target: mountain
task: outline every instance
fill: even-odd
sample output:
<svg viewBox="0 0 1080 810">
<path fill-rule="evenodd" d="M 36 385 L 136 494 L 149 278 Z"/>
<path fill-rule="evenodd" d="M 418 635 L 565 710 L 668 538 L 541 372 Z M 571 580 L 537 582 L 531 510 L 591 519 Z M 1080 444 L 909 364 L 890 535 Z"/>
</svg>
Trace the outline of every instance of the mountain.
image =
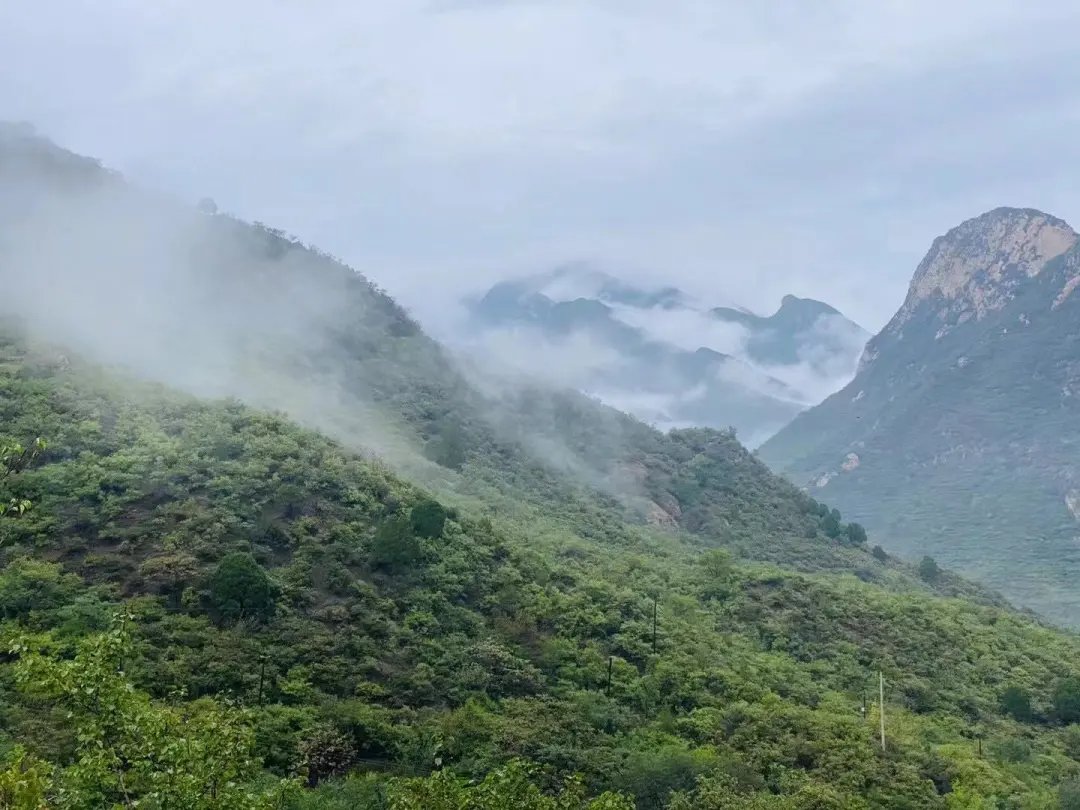
<svg viewBox="0 0 1080 810">
<path fill-rule="evenodd" d="M 1080 568 L 1080 484 L 1074 449 L 1080 439 L 1080 404 L 1077 399 L 1080 349 L 1076 332 L 1080 301 L 1073 293 L 1080 280 L 1080 254 L 1076 234 L 1064 221 L 1035 210 L 1000 208 L 967 221 L 936 240 L 916 271 L 905 302 L 887 326 L 869 342 L 855 380 L 817 407 L 802 414 L 759 450 L 762 459 L 867 524 L 889 549 L 909 555 L 928 554 L 1061 621 L 1080 622 L 1080 592 L 1074 587 Z"/>
<path fill-rule="evenodd" d="M 826 304 L 786 295 L 779 310 L 769 318 L 730 308 L 706 310 L 677 288 L 641 289 L 587 265 L 572 264 L 538 275 L 498 283 L 469 305 L 468 331 L 463 343 L 471 352 L 483 352 L 507 367 L 576 387 L 659 426 L 697 425 L 719 428 L 735 427 L 746 443 L 756 445 L 803 409 L 842 385 L 852 373 L 868 334 Z"/>
<path fill-rule="evenodd" d="M 852 347 L 859 347 L 856 358 L 870 336 L 866 331 L 846 318 L 834 308 L 822 302 L 785 295 L 776 314 L 766 317 L 733 308 L 715 308 L 711 312 L 719 320 L 739 324 L 747 328 L 746 352 L 752 361 L 765 366 L 785 366 L 807 362 L 812 369 L 827 377 L 852 366 Z"/>
<path fill-rule="evenodd" d="M 31 506 L 0 516 L 0 805 L 20 807 L 377 808 L 523 807 L 538 810 L 902 808 L 985 806 L 1049 807 L 1077 788 L 1080 641 L 947 571 L 917 569 L 869 545 L 863 529 L 771 473 L 728 433 L 696 428 L 664 434 L 577 393 L 516 384 L 464 368 L 377 287 L 341 263 L 277 231 L 148 194 L 28 133 L 0 139 L 0 432 L 0 495 Z M 879 709 L 866 695 L 884 673 L 888 750 L 878 748 Z M 38 455 L 9 445 L 39 435 L 48 441 Z"/>
</svg>

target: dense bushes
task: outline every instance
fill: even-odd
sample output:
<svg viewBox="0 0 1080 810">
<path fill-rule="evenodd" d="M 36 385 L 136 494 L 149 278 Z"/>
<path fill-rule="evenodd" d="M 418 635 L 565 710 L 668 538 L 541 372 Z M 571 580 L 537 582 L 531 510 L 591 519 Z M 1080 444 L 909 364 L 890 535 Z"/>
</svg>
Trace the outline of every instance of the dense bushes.
<svg viewBox="0 0 1080 810">
<path fill-rule="evenodd" d="M 682 523 L 700 533 L 655 531 L 618 522 L 618 506 L 556 484 L 511 502 L 495 491 L 493 514 L 479 519 L 475 503 L 455 508 L 286 420 L 228 403 L 207 404 L 79 371 L 39 374 L 10 359 L 0 378 L 0 414 L 18 435 L 49 434 L 51 442 L 39 465 L 19 474 L 16 495 L 33 501 L 34 509 L 0 522 L 0 610 L 4 637 L 37 633 L 41 661 L 69 662 L 79 640 L 102 632 L 115 609 L 125 609 L 131 641 L 122 667 L 140 694 L 138 716 L 191 725 L 192 741 L 212 738 L 204 722 L 225 724 L 245 764 L 239 774 L 255 795 L 281 789 L 278 779 L 317 785 L 294 798 L 300 806 L 388 806 L 444 795 L 458 806 L 487 807 L 509 795 L 539 807 L 584 806 L 607 790 L 632 796 L 638 807 L 945 807 L 946 796 L 992 795 L 1036 803 L 1056 792 L 1055 778 L 1080 771 L 1068 734 L 1048 725 L 1031 725 L 1026 751 L 1010 743 L 1022 704 L 1001 694 L 1020 666 L 1030 705 L 1067 720 L 1068 688 L 1056 700 L 1052 687 L 1080 656 L 1080 643 L 1001 608 L 962 600 L 937 600 L 900 565 L 853 546 L 851 523 L 834 542 L 820 528 L 834 513 L 775 482 L 737 444 L 703 432 L 675 433 L 666 473 L 654 447 L 655 493 L 679 491 Z M 0 664 L 0 744 L 23 744 L 8 773 L 37 774 L 54 793 L 80 756 L 63 717 L 63 696 L 15 688 L 12 661 Z M 873 705 L 865 718 L 859 709 L 880 668 L 887 676 L 890 756 L 876 754 Z M 747 564 L 736 555 L 755 546 L 755 558 L 779 557 L 838 574 L 807 573 Z M 515 758 L 537 764 L 524 780 L 504 767 Z M 978 759 L 970 734 L 975 722 L 986 737 L 984 759 Z M 886 587 L 844 574 L 858 564 Z M 610 795 L 594 807 L 626 805 Z M 102 771 L 102 791 L 117 789 Z"/>
</svg>

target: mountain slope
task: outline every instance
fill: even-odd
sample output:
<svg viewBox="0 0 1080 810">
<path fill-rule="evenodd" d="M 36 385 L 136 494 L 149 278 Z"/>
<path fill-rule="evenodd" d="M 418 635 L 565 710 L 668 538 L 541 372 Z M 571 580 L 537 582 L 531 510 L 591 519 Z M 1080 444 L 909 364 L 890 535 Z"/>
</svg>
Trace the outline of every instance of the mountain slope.
<svg viewBox="0 0 1080 810">
<path fill-rule="evenodd" d="M 229 397 L 286 414 L 355 448 L 376 453 L 398 472 L 459 502 L 515 515 L 557 506 L 558 519 L 578 533 L 609 532 L 620 522 L 701 533 L 710 543 L 729 542 L 754 559 L 795 563 L 810 570 L 862 567 L 869 552 L 838 541 L 842 527 L 819 512 L 819 506 L 776 479 L 729 434 L 704 431 L 676 432 L 669 436 L 573 392 L 507 382 L 460 366 L 393 301 L 346 265 L 265 226 L 246 224 L 227 216 L 202 214 L 134 189 L 104 170 L 73 174 L 63 167 L 81 160 L 38 138 L 14 137 L 0 153 L 0 194 L 13 213 L 0 221 L 0 283 L 8 293 L 0 302 L 0 313 L 24 325 L 28 333 L 93 359 L 200 396 Z M 736 493 L 721 482 L 736 471 L 746 484 Z"/>
<path fill-rule="evenodd" d="M 1075 539 L 1080 528 L 1074 515 L 1078 480 L 1072 449 L 1078 440 L 1076 319 L 1080 302 L 1072 293 L 1080 276 L 1080 257 L 1074 232 L 1063 221 L 1031 209 L 998 209 L 966 222 L 937 240 L 917 270 L 906 301 L 884 330 L 869 343 L 857 377 L 844 389 L 801 416 L 760 449 L 761 458 L 868 524 L 889 548 L 908 554 L 929 554 L 1060 620 L 1073 623 L 1080 621 L 1080 594 L 1074 587 L 1080 559 Z"/>
<path fill-rule="evenodd" d="M 61 193 L 35 169 L 33 184 L 19 186 L 18 218 L 0 223 L 0 272 L 9 295 L 0 348 L 0 438 L 48 437 L 39 465 L 3 482 L 5 494 L 34 502 L 30 513 L 0 523 L 0 633 L 23 640 L 0 660 L 0 754 L 19 780 L 38 772 L 7 752 L 15 742 L 59 766 L 61 784 L 80 749 L 63 702 L 14 676 L 33 650 L 70 671 L 73 653 L 123 609 L 133 641 L 118 664 L 138 689 L 185 714 L 223 697 L 242 705 L 259 760 L 270 773 L 322 778 L 352 765 L 364 773 L 309 790 L 293 807 L 386 807 L 409 772 L 423 777 L 438 767 L 477 777 L 518 756 L 549 768 L 536 779 L 544 790 L 576 771 L 593 794 L 609 788 L 632 795 L 637 807 L 902 808 L 1054 805 L 1058 785 L 1080 774 L 1069 700 L 1080 643 L 947 573 L 926 582 L 898 560 L 868 550 L 859 530 L 771 473 L 729 434 L 697 428 L 665 435 L 572 392 L 517 388 L 461 370 L 395 304 L 347 268 L 265 228 L 163 207 L 182 227 L 145 214 L 150 202 L 128 189 L 76 201 L 82 180 Z M 877 753 L 877 708 L 864 703 L 879 671 L 887 678 L 888 753 Z M 435 775 L 428 794 L 415 806 L 449 808 L 447 780 Z M 331 439 L 277 414 L 206 394 L 232 394 L 321 428 Z M 1007 686 L 1032 702 L 1029 713 L 1001 708 Z M 43 273 L 59 296 L 22 297 Z M 22 246 L 47 231 L 51 261 Z M 487 806 L 511 806 L 497 777 Z M 81 806 L 131 800 L 117 790 Z M 34 141 L 22 152 L 55 149 Z"/>
<path fill-rule="evenodd" d="M 470 352 L 482 351 L 509 367 L 584 390 L 658 425 L 734 426 L 749 444 L 757 444 L 807 405 L 818 401 L 850 376 L 867 334 L 826 304 L 787 296 L 778 312 L 767 318 L 732 309 L 705 310 L 676 288 L 640 289 L 587 266 L 569 265 L 534 277 L 500 282 L 468 306 L 470 319 L 463 343 Z"/>
<path fill-rule="evenodd" d="M 111 373 L 9 336 L 0 343 L 0 398 L 4 428 L 17 436 L 41 430 L 51 441 L 40 465 L 15 479 L 14 492 L 35 502 L 26 516 L 0 523 L 0 603 L 4 633 L 49 632 L 45 650 L 68 650 L 124 606 L 135 638 L 125 666 L 135 684 L 159 700 L 227 694 L 246 708 L 258 756 L 276 774 L 304 767 L 303 750 L 334 728 L 372 773 L 346 785 L 327 784 L 304 806 L 384 806 L 386 774 L 427 773 L 435 759 L 463 774 L 481 774 L 512 757 L 526 757 L 562 773 L 581 772 L 593 793 L 610 788 L 630 793 L 641 808 L 661 808 L 680 790 L 693 807 L 722 795 L 730 802 L 769 801 L 782 808 L 809 808 L 812 796 L 848 807 L 944 807 L 952 794 L 1029 803 L 1050 802 L 1059 775 L 1080 772 L 1052 721 L 1055 686 L 1072 671 L 1080 641 L 1006 609 L 935 596 L 895 568 L 888 588 L 843 576 L 734 565 L 723 556 L 703 555 L 692 534 L 658 537 L 603 516 L 604 530 L 577 534 L 551 519 L 553 510 L 494 521 L 452 508 L 432 526 L 427 496 L 381 467 L 283 419 L 230 402 L 208 403 Z M 61 762 L 74 744 L 68 721 L 39 696 L 23 694 L 6 676 L 7 660 L 0 665 L 0 742 L 18 741 L 39 755 Z M 236 556 L 249 554 L 274 585 L 270 607 L 236 614 L 224 574 Z M 860 719 L 859 703 L 879 667 L 888 677 L 890 756 L 875 755 L 876 714 Z M 766 528 L 772 520 L 744 477 L 727 473 L 723 486 L 737 495 L 743 521 Z M 1001 714 L 997 694 L 1010 684 L 1033 696 L 1037 714 L 1023 724 Z M 976 722 L 987 747 L 982 759 L 968 737 Z M 864 578 L 882 577 L 886 566 L 868 558 Z M 793 497 L 778 482 L 773 498 Z"/>
</svg>

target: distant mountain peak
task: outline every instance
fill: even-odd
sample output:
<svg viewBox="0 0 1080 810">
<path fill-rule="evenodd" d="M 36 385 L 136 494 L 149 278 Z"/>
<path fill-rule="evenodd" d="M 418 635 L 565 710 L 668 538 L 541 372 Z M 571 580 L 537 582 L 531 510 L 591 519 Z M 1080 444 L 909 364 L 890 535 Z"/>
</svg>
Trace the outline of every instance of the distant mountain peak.
<svg viewBox="0 0 1080 810">
<path fill-rule="evenodd" d="M 587 262 L 576 262 L 524 277 L 499 281 L 478 299 L 468 300 L 468 319 L 461 336 L 471 351 L 492 351 L 518 365 L 519 370 L 560 377 L 598 397 L 662 425 L 736 426 L 746 441 L 759 442 L 803 408 L 836 390 L 852 375 L 868 334 L 832 307 L 814 299 L 785 296 L 774 313 L 766 317 L 742 308 L 710 308 L 675 287 L 625 281 Z"/>
<path fill-rule="evenodd" d="M 983 316 L 988 312 L 999 309 L 1012 298 L 1015 288 L 1038 273 L 1048 261 L 1064 253 L 1077 242 L 1077 234 L 1065 221 L 1036 209 L 999 207 L 964 222 L 937 238 L 915 272 L 906 300 L 887 331 L 896 331 L 923 305 L 937 306 L 939 319 L 949 324 Z"/>
<path fill-rule="evenodd" d="M 839 311 L 827 304 L 818 300 L 809 298 L 802 298 L 788 294 L 783 296 L 780 307 L 776 314 L 778 315 L 785 311 L 789 311 L 810 312 L 820 314 L 840 315 Z"/>
<path fill-rule="evenodd" d="M 787 293 L 781 300 L 779 308 L 772 314 L 767 316 L 759 315 L 745 308 L 739 307 L 717 307 L 711 310 L 712 314 L 722 320 L 765 326 L 788 321 L 794 317 L 805 319 L 810 323 L 815 319 L 823 315 L 834 315 L 844 317 L 837 309 L 816 299 L 803 298 Z"/>
<path fill-rule="evenodd" d="M 512 295 L 540 294 L 554 302 L 570 301 L 583 298 L 596 299 L 606 304 L 639 308 L 656 308 L 667 309 L 684 305 L 687 299 L 684 292 L 673 286 L 654 287 L 650 286 L 639 287 L 629 283 L 584 261 L 564 263 L 550 270 L 522 277 L 501 281 L 491 289 L 499 291 L 499 296 L 505 298 Z"/>
</svg>

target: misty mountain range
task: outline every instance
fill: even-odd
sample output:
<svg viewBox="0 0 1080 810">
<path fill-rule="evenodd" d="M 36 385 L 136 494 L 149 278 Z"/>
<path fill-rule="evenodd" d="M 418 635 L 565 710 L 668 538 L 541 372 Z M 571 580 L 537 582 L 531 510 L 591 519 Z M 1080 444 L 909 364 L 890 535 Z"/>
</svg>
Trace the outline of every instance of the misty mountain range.
<svg viewBox="0 0 1080 810">
<path fill-rule="evenodd" d="M 1057 697 L 1080 655 L 1080 638 L 1040 624 L 985 588 L 936 567 L 913 566 L 877 547 L 864 528 L 772 472 L 728 432 L 699 427 L 662 432 L 577 392 L 465 369 L 391 298 L 349 266 L 279 230 L 142 192 L 96 164 L 32 136 L 0 132 L 0 458 L 1 504 L 30 505 L 0 518 L 0 613 L 14 642 L 0 662 L 2 700 L 0 806 L 12 786 L 33 800 L 17 806 L 93 807 L 146 801 L 199 808 L 431 808 L 494 807 L 684 810 L 696 807 L 947 809 L 949 793 L 982 800 L 952 775 L 970 773 L 1016 807 L 1044 807 L 1056 775 L 1076 766 L 1058 724 L 1033 713 L 1067 704 Z M 880 756 L 865 693 L 885 669 L 892 750 Z M 754 334 L 759 322 L 817 323 L 790 301 L 776 317 L 698 313 Z M 646 313 L 691 311 L 682 297 L 667 291 L 623 305 Z M 770 360 L 801 352 L 773 338 L 745 351 Z M 999 698 L 1018 670 L 1030 679 L 1018 707 Z M 281 782 L 307 774 L 298 802 L 279 802 Z M 31 458 L 6 442 L 39 435 L 48 439 Z M 547 802 L 552 775 L 580 778 Z M 205 773 L 225 774 L 208 802 Z M 1023 733 L 1021 756 L 996 756 Z M 973 735 L 985 738 L 988 757 L 975 757 Z"/>
<path fill-rule="evenodd" d="M 584 403 L 551 405 L 549 395 L 491 373 L 461 374 L 445 349 L 427 337 L 399 306 L 338 261 L 268 228 L 194 210 L 132 188 L 100 165 L 22 132 L 7 130 L 0 165 L 0 245 L 5 317 L 33 324 L 35 335 L 201 396 L 232 396 L 276 410 L 389 458 L 420 481 L 442 480 L 444 467 L 467 465 L 470 431 L 486 431 L 526 447 L 542 463 L 623 498 L 638 517 L 656 525 L 679 525 L 686 508 L 675 495 L 640 496 L 636 467 L 594 460 L 599 433 L 586 429 L 567 443 L 567 413 L 590 413 Z M 857 377 L 820 405 L 801 414 L 760 448 L 760 458 L 869 528 L 876 542 L 909 554 L 929 553 L 1002 588 L 1016 599 L 1071 623 L 1080 613 L 1074 587 L 1080 480 L 1071 450 L 1080 442 L 1075 334 L 1078 266 L 1075 233 L 1063 221 L 1029 209 L 999 209 L 963 224 L 937 241 L 917 272 L 907 300 L 887 327 L 869 343 Z M 735 308 L 709 309 L 676 289 L 640 289 L 578 266 L 497 287 L 474 303 L 475 340 L 513 349 L 505 364 L 542 377 L 541 351 L 550 351 L 548 366 L 562 373 L 564 358 L 574 357 L 618 394 L 649 386 L 667 417 L 676 393 L 704 387 L 695 401 L 732 409 L 733 416 L 776 426 L 812 399 L 793 371 L 828 381 L 845 328 L 818 328 L 842 317 L 822 304 L 789 298 L 772 317 L 760 317 Z M 681 415 L 717 418 L 706 409 Z"/>
<path fill-rule="evenodd" d="M 827 304 L 788 295 L 773 316 L 761 316 L 737 307 L 711 307 L 675 287 L 637 287 L 588 264 L 569 264 L 545 273 L 499 282 L 482 295 L 467 301 L 467 328 L 457 337 L 463 348 L 509 369 L 576 388 L 662 428 L 693 425 L 736 428 L 742 440 L 752 446 L 768 437 L 803 409 L 820 401 L 852 377 L 868 333 Z"/>
</svg>

